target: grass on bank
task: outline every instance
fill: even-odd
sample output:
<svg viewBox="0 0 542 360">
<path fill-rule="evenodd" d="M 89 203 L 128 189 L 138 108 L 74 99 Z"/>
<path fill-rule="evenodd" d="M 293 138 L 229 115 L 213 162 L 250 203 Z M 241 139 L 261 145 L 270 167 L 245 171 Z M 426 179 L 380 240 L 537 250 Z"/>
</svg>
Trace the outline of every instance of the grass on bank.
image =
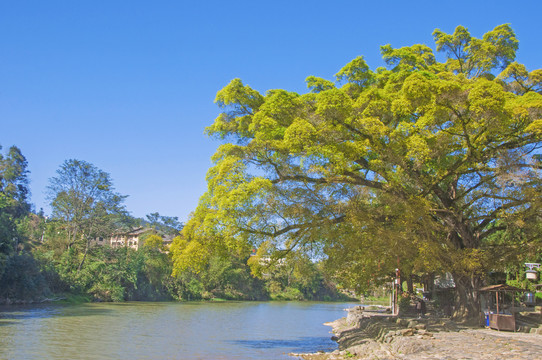
<svg viewBox="0 0 542 360">
<path fill-rule="evenodd" d="M 361 299 L 361 303 L 367 305 L 389 305 L 390 300 L 389 296 L 366 296 L 368 297 L 364 297 Z"/>
</svg>

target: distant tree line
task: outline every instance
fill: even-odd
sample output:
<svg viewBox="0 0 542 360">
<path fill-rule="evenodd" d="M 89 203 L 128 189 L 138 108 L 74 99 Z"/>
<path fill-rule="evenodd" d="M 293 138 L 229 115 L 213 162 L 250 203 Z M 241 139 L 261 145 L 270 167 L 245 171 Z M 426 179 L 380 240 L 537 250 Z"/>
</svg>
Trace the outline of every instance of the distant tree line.
<svg viewBox="0 0 542 360">
<path fill-rule="evenodd" d="M 245 257 L 222 253 L 211 254 L 209 263 L 202 269 L 187 269 L 173 273 L 172 255 L 164 245 L 163 238 L 175 236 L 174 243 L 178 244 L 185 242 L 181 234 L 184 225 L 175 217 L 164 216 L 155 211 L 142 219 L 131 217 L 124 204 L 125 196 L 116 192 L 110 175 L 85 161 L 72 159 L 64 162 L 50 181 L 47 192 L 52 211 L 49 217 L 41 211 L 35 211 L 29 201 L 28 163 L 19 148 L 13 146 L 4 154 L 0 154 L 0 304 L 26 303 L 53 300 L 80 301 L 137 301 L 233 299 L 240 300 L 290 299 L 295 300 L 312 299 L 333 300 L 341 297 L 334 285 L 324 275 L 318 265 L 307 258 L 293 258 L 284 264 L 266 264 L 267 274 L 261 278 L 253 275 Z M 140 248 L 101 246 L 95 244 L 96 238 L 107 238 L 116 233 L 127 232 L 135 228 L 147 229 L 140 239 Z"/>
</svg>

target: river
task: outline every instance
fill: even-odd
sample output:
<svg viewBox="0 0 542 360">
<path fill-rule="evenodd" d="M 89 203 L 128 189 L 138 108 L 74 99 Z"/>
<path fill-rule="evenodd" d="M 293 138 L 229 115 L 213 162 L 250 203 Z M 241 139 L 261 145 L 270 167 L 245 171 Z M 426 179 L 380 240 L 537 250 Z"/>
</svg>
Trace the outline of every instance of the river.
<svg viewBox="0 0 542 360">
<path fill-rule="evenodd" d="M 126 303 L 96 303 L 72 305 L 13 306 L 0 308 L 0 359 L 7 359 L 226 359 L 295 359 L 286 354 L 293 352 L 297 353 L 322 351 L 332 351 L 338 347 L 330 338 L 330 328 L 322 324 L 346 315 L 343 309 L 354 305 L 350 303 L 288 302 L 220 302 L 214 303 L 130 302 Z"/>
</svg>

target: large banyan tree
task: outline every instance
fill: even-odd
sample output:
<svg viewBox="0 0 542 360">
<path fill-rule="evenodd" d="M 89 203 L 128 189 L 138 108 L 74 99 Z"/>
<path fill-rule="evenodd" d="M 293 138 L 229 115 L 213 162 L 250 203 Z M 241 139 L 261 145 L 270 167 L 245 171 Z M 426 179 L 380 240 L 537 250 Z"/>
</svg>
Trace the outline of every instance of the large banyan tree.
<svg viewBox="0 0 542 360">
<path fill-rule="evenodd" d="M 235 78 L 217 94 L 216 103 L 224 110 L 207 130 L 208 134 L 226 140 L 213 155 L 214 165 L 207 174 L 208 188 L 184 230 L 185 240 L 176 244 L 173 252 L 177 271 L 202 264 L 211 252 L 227 250 L 245 254 L 257 247 L 260 255 L 279 257 L 293 250 L 316 251 L 344 286 L 361 290 L 389 279 L 397 266 L 405 274 L 451 273 L 456 284 L 458 308 L 463 315 L 474 315 L 476 291 L 487 272 L 540 254 L 541 214 L 540 152 L 542 129 L 542 70 L 528 71 L 524 65 L 514 62 L 518 41 L 510 25 L 501 25 L 478 39 L 460 25 L 452 35 L 435 29 L 436 50 L 445 53 L 446 62 L 438 62 L 431 48 L 420 44 L 396 49 L 388 45 L 380 47 L 386 66 L 372 71 L 361 56 L 353 60 L 337 73 L 335 82 L 312 76 L 305 79 L 310 91 L 302 95 L 284 90 L 269 90 L 264 96 Z M 251 261 L 255 267 L 263 262 Z"/>
</svg>

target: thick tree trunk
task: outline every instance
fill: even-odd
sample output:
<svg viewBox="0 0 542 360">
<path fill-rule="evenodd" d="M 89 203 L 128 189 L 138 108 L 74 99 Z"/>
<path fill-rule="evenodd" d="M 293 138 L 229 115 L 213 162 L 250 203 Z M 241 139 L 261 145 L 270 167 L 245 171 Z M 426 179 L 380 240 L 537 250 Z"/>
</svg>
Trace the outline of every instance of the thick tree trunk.
<svg viewBox="0 0 542 360">
<path fill-rule="evenodd" d="M 423 279 L 423 283 L 424 289 L 425 291 L 430 293 L 433 294 L 435 289 L 434 283 L 435 281 L 435 275 L 433 274 L 430 274 L 423 276 L 422 281 Z"/>
<path fill-rule="evenodd" d="M 411 274 L 407 279 L 407 289 L 408 293 L 413 294 L 414 292 L 414 282 L 413 277 Z"/>
<path fill-rule="evenodd" d="M 469 276 L 453 274 L 456 289 L 455 294 L 455 310 L 453 316 L 455 320 L 467 322 L 478 323 L 481 317 L 479 295 L 477 291 L 482 285 L 482 280 L 480 276 L 473 275 Z"/>
</svg>

